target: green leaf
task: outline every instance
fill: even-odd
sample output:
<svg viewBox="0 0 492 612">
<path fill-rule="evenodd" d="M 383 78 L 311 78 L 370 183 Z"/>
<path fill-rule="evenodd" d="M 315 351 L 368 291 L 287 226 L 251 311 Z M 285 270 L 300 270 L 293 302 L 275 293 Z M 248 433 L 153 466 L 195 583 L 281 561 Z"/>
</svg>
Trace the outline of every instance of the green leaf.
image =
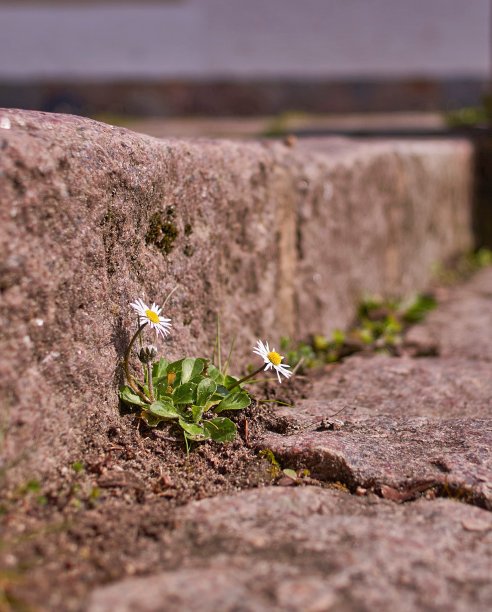
<svg viewBox="0 0 492 612">
<path fill-rule="evenodd" d="M 224 378 L 222 374 L 218 368 L 212 364 L 209 364 L 207 371 L 208 375 L 208 377 L 215 381 L 218 384 L 223 384 L 224 380 L 223 381 Z"/>
<path fill-rule="evenodd" d="M 225 417 L 218 417 L 204 422 L 204 427 L 210 438 L 217 442 L 223 443 L 232 441 L 237 433 L 236 425 L 229 419 Z"/>
<path fill-rule="evenodd" d="M 169 363 L 165 358 L 161 358 L 158 362 L 154 363 L 152 369 L 152 376 L 154 384 L 155 384 L 157 380 L 162 378 L 166 376 Z"/>
<path fill-rule="evenodd" d="M 162 420 L 162 418 L 152 414 L 146 411 L 143 411 L 140 416 L 149 427 L 156 427 Z"/>
<path fill-rule="evenodd" d="M 215 382 L 209 378 L 203 378 L 197 387 L 196 396 L 196 404 L 199 406 L 205 406 L 215 392 L 217 388 L 217 386 Z"/>
<path fill-rule="evenodd" d="M 205 364 L 203 359 L 197 358 L 185 358 L 182 363 L 182 370 L 181 383 L 186 383 L 200 374 L 203 370 Z"/>
<path fill-rule="evenodd" d="M 217 406 L 215 410 L 218 413 L 227 410 L 239 410 L 244 408 L 250 405 L 251 399 L 247 393 L 243 391 L 231 393 L 224 398 Z"/>
<path fill-rule="evenodd" d="M 84 471 L 84 463 L 81 461 L 75 461 L 72 465 L 72 469 L 77 473 Z"/>
<path fill-rule="evenodd" d="M 174 419 L 179 418 L 179 414 L 171 400 L 165 401 L 162 398 L 161 400 L 153 402 L 148 409 L 149 412 L 154 415 L 166 419 Z"/>
<path fill-rule="evenodd" d="M 181 371 L 182 367 L 182 362 L 183 364 L 184 359 L 181 359 L 174 362 L 169 363 L 167 368 L 167 372 L 173 372 L 177 373 Z"/>
<path fill-rule="evenodd" d="M 126 403 L 131 405 L 144 406 L 149 406 L 136 394 L 135 394 L 133 390 L 128 386 L 124 386 L 120 388 L 119 395 L 122 401 Z"/>
<path fill-rule="evenodd" d="M 172 398 L 175 404 L 189 404 L 193 403 L 196 389 L 196 384 L 192 383 L 186 383 L 179 386 L 174 390 Z"/>
<path fill-rule="evenodd" d="M 313 337 L 312 342 L 314 350 L 318 352 L 324 351 L 328 350 L 330 344 L 329 341 L 326 336 L 325 336 L 321 334 L 315 334 Z"/>
<path fill-rule="evenodd" d="M 287 468 L 282 470 L 285 476 L 297 482 L 298 476 L 296 471 L 292 469 Z"/>
<path fill-rule="evenodd" d="M 346 337 L 346 335 L 344 331 L 339 329 L 335 329 L 332 334 L 332 339 L 336 346 L 340 346 L 344 344 Z"/>
<path fill-rule="evenodd" d="M 271 449 L 264 449 L 259 452 L 259 456 L 264 458 L 270 463 L 271 467 L 270 471 L 273 477 L 277 477 L 280 473 L 281 469 L 280 465 L 273 452 Z"/>
<path fill-rule="evenodd" d="M 236 378 L 230 375 L 227 375 L 224 380 L 224 386 L 229 389 L 237 383 L 239 379 Z M 236 388 L 239 390 L 239 387 Z"/>
<path fill-rule="evenodd" d="M 194 423 L 198 423 L 202 417 L 203 413 L 204 410 L 202 406 L 193 405 L 191 411 L 192 409 L 192 414 Z"/>
<path fill-rule="evenodd" d="M 416 323 L 421 321 L 425 317 L 428 312 L 436 307 L 437 303 L 434 297 L 429 295 L 421 295 L 416 297 L 412 304 L 405 310 L 403 317 L 406 323 Z"/>
<path fill-rule="evenodd" d="M 169 396 L 172 394 L 168 392 L 169 385 L 167 375 L 164 376 L 156 381 L 154 381 L 154 394 L 157 396 L 165 396 L 165 395 Z"/>
<path fill-rule="evenodd" d="M 194 440 L 202 440 L 206 439 L 210 437 L 207 431 L 203 427 L 196 424 L 188 423 L 180 418 L 179 423 L 182 428 L 186 433 L 188 438 Z"/>
<path fill-rule="evenodd" d="M 225 397 L 229 394 L 229 390 L 225 387 L 224 386 L 219 384 L 217 386 L 216 392 L 213 398 L 222 399 Z"/>
</svg>

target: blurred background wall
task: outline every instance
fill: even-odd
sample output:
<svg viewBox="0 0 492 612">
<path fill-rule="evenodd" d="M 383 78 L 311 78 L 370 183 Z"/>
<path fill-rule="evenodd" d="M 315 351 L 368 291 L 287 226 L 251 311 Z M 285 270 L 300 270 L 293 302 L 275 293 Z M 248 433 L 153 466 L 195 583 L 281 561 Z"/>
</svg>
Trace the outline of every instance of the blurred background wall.
<svg viewBox="0 0 492 612">
<path fill-rule="evenodd" d="M 224 0 L 84 1 L 0 0 L 0 105 L 88 114 L 104 112 L 160 116 L 185 115 L 241 115 L 268 114 L 296 110 L 316 113 L 415 110 L 445 110 L 478 103 L 488 84 L 490 65 L 490 0 Z"/>
</svg>

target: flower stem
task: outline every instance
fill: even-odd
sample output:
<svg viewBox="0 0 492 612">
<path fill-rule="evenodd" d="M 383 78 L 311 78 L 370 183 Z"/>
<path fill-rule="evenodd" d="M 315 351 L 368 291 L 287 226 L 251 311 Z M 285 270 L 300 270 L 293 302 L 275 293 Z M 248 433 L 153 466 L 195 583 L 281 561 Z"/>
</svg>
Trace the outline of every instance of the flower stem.
<svg viewBox="0 0 492 612">
<path fill-rule="evenodd" d="M 252 378 L 258 374 L 264 369 L 265 365 L 266 364 L 262 364 L 258 369 L 251 373 L 247 375 L 238 381 L 233 384 L 228 390 L 230 391 L 236 387 L 239 386 L 245 382 Z"/>
<path fill-rule="evenodd" d="M 129 360 L 130 355 L 134 344 L 136 340 L 140 335 L 143 329 L 147 325 L 147 321 L 138 328 L 131 340 L 126 351 L 123 364 L 124 368 L 125 375 L 128 384 L 133 391 L 146 403 L 151 404 L 152 400 L 147 397 L 138 387 L 133 376 L 130 371 Z"/>
<path fill-rule="evenodd" d="M 155 399 L 154 394 L 152 376 L 152 363 L 148 363 L 146 364 L 147 372 L 147 380 L 149 392 L 149 398 L 153 403 Z"/>
</svg>

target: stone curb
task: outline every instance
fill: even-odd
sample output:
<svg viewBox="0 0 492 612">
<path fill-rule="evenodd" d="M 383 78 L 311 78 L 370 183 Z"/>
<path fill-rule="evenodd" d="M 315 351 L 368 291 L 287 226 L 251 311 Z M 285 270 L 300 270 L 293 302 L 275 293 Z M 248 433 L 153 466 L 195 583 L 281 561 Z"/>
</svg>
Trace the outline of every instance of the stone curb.
<svg viewBox="0 0 492 612">
<path fill-rule="evenodd" d="M 225 342 L 238 333 L 238 355 L 246 357 L 255 338 L 266 337 L 276 342 L 281 335 L 299 336 L 345 326 L 352 318 L 355 304 L 364 293 L 402 294 L 422 289 L 430 278 L 433 265 L 471 246 L 472 145 L 465 140 L 360 142 L 341 139 L 307 140 L 292 146 L 276 142 L 241 143 L 221 141 L 162 141 L 78 117 L 2 109 L 0 135 L 0 291 L 2 427 L 7 430 L 4 458 L 39 474 L 78 458 L 85 444 L 92 444 L 119 418 L 116 396 L 118 364 L 132 323 L 128 303 L 139 296 L 159 302 L 177 283 L 181 286 L 168 305 L 174 333 L 165 350 L 171 358 L 189 351 L 210 352 L 214 337 L 216 316 L 220 312 Z"/>
</svg>

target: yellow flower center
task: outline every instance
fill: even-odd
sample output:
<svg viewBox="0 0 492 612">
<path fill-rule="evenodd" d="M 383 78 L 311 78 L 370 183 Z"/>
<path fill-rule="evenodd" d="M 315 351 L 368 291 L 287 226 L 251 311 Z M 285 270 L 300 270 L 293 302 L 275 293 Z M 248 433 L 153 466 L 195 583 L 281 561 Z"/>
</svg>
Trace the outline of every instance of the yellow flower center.
<svg viewBox="0 0 492 612">
<path fill-rule="evenodd" d="M 267 357 L 272 364 L 276 366 L 280 365 L 283 358 L 280 354 L 274 351 L 272 351 L 268 353 Z"/>
<path fill-rule="evenodd" d="M 152 323 L 157 324 L 160 322 L 159 315 L 155 312 L 149 309 L 148 308 L 145 312 L 145 313 L 147 317 Z"/>
</svg>

